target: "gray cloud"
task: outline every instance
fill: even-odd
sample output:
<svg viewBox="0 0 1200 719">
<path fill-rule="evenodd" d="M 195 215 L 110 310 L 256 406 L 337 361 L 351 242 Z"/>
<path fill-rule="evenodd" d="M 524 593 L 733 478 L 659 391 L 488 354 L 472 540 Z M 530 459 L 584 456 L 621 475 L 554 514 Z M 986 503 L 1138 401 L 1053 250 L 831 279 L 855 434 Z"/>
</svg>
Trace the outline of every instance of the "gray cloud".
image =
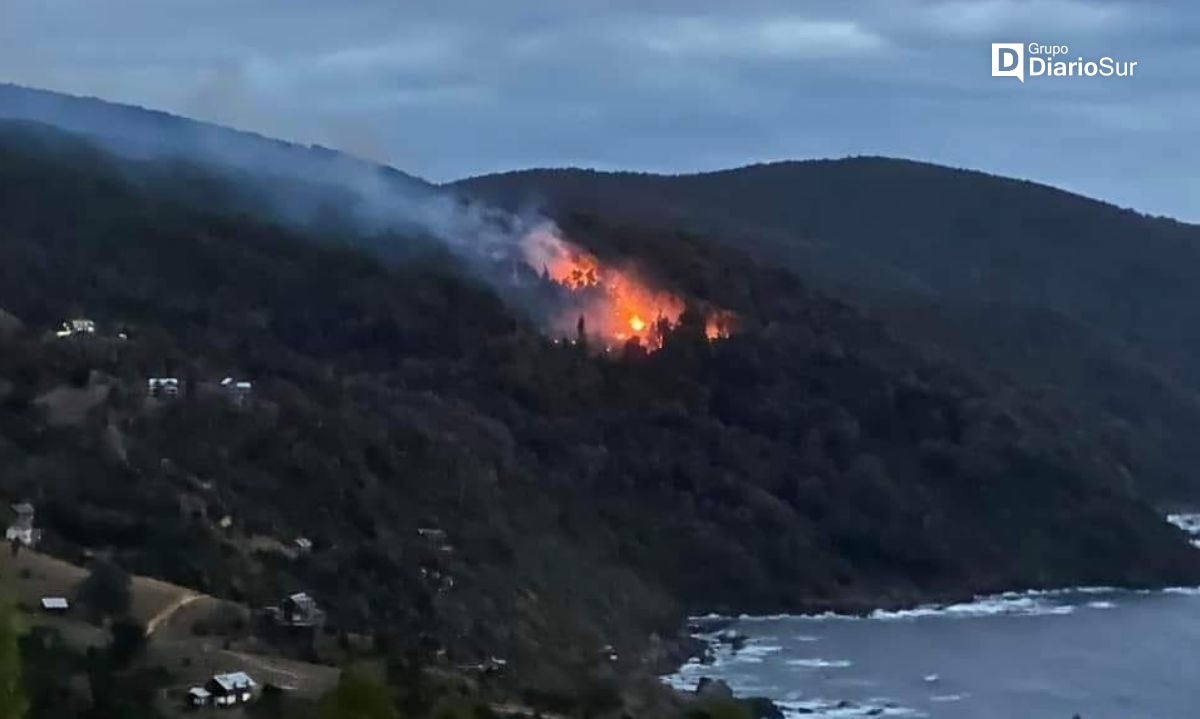
<svg viewBox="0 0 1200 719">
<path fill-rule="evenodd" d="M 435 180 L 532 165 L 579 165 L 665 171 L 701 170 L 763 160 L 877 153 L 925 159 L 1047 181 L 1145 210 L 1200 220 L 1191 168 L 1200 163 L 1191 132 L 1200 113 L 1197 37 L 1200 9 L 1187 2 L 1115 2 L 1099 0 L 872 0 L 860 2 L 755 0 L 733 3 L 705 0 L 529 2 L 454 0 L 437 4 L 321 0 L 207 0 L 0 0 L 0 80 L 146 105 L 299 141 L 327 143 Z M 1128 80 L 1026 83 L 988 77 L 988 44 L 996 40 L 1066 44 L 1077 54 L 1138 59 L 1140 75 Z"/>
</svg>

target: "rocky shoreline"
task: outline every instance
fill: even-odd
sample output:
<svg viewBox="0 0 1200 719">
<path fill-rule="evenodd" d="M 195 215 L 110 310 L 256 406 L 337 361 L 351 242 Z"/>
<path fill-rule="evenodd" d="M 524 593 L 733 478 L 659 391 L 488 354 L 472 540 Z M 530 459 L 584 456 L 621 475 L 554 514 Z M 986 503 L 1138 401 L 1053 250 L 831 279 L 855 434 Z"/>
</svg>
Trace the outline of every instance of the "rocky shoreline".
<svg viewBox="0 0 1200 719">
<path fill-rule="evenodd" d="M 1071 613 L 1086 600 L 1088 607 L 1109 608 L 1112 604 L 1105 595 L 1144 595 L 1158 592 L 1181 595 L 1200 595 L 1200 587 L 1142 587 L 1097 586 L 1093 587 L 1062 587 L 968 596 L 965 600 L 913 603 L 885 608 L 878 606 L 866 609 L 856 604 L 804 614 L 744 615 L 733 616 L 713 614 L 691 617 L 682 628 L 671 653 L 673 665 L 665 667 L 660 679 L 669 685 L 683 703 L 717 699 L 738 701 L 761 719 L 858 710 L 864 716 L 887 716 L 901 707 L 885 704 L 859 705 L 850 700 L 794 702 L 783 702 L 766 697 L 738 696 L 734 688 L 723 680 L 705 673 L 699 668 L 716 665 L 722 655 L 735 656 L 751 647 L 751 637 L 734 627 L 739 621 L 768 620 L 800 617 L 817 620 L 901 620 L 941 615 L 962 618 L 979 618 L 1003 615 L 1041 616 Z M 684 681 L 684 669 L 692 667 Z"/>
</svg>

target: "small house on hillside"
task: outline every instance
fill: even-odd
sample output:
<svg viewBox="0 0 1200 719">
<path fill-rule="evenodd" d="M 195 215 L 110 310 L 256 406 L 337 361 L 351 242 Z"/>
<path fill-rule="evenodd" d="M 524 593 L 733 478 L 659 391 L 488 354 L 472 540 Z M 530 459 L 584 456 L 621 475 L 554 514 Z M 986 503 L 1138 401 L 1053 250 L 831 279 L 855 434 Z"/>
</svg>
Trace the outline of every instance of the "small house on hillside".
<svg viewBox="0 0 1200 719">
<path fill-rule="evenodd" d="M 152 377 L 147 379 L 147 389 L 150 396 L 157 398 L 165 398 L 167 399 L 179 397 L 181 386 L 180 379 L 173 377 Z"/>
<path fill-rule="evenodd" d="M 446 531 L 440 528 L 432 527 L 417 528 L 418 535 L 424 540 L 441 552 L 448 553 L 453 551 L 454 547 L 447 540 L 447 535 Z"/>
<path fill-rule="evenodd" d="M 263 613 L 269 620 L 282 627 L 315 627 L 324 623 L 325 613 L 311 596 L 305 592 L 298 592 L 288 596 L 277 606 L 264 607 Z"/>
<path fill-rule="evenodd" d="M 445 530 L 438 528 L 425 527 L 417 529 L 417 534 L 421 537 L 431 542 L 437 543 L 441 543 L 445 542 L 447 536 Z"/>
<path fill-rule="evenodd" d="M 325 618 L 325 613 L 311 596 L 304 592 L 299 592 L 286 597 L 281 604 L 280 608 L 279 619 L 280 624 L 295 627 L 310 627 L 317 626 L 323 623 Z"/>
<path fill-rule="evenodd" d="M 245 380 L 236 380 L 232 377 L 225 377 L 220 383 L 221 389 L 229 400 L 235 404 L 240 405 L 244 404 L 250 397 L 253 391 L 253 386 L 252 382 Z"/>
<path fill-rule="evenodd" d="M 460 664 L 459 669 L 466 672 L 488 675 L 494 675 L 502 673 L 506 670 L 508 663 L 506 659 L 499 658 L 492 656 L 478 663 L 461 665 Z"/>
<path fill-rule="evenodd" d="M 192 687 L 187 694 L 189 704 L 196 707 L 212 706 L 227 707 L 249 702 L 253 697 L 254 691 L 257 686 L 256 682 L 245 672 L 240 671 L 215 675 L 202 687 Z"/>
<path fill-rule="evenodd" d="M 7 541 L 29 547 L 36 545 L 41 539 L 41 530 L 34 527 L 35 511 L 34 506 L 27 502 L 11 505 L 15 516 L 13 523 L 6 529 L 5 536 Z"/>
<path fill-rule="evenodd" d="M 204 707 L 210 705 L 212 698 L 212 694 L 206 689 L 202 687 L 193 687 L 189 689 L 187 696 L 189 705 L 196 707 Z"/>
<path fill-rule="evenodd" d="M 77 336 L 87 336 L 96 334 L 96 323 L 92 320 L 84 318 L 78 318 L 74 319 L 69 319 L 63 322 L 55 333 L 58 338 L 67 338 Z"/>
</svg>

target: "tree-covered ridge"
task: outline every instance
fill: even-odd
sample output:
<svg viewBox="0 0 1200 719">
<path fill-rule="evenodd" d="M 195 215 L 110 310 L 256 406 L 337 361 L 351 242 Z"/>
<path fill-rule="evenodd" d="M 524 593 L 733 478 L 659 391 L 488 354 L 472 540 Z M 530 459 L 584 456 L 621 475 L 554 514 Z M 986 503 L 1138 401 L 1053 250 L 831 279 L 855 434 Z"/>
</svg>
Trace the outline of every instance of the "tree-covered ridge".
<svg viewBox="0 0 1200 719">
<path fill-rule="evenodd" d="M 0 145 L 0 306 L 24 324 L 0 336 L 0 498 L 34 500 L 50 547 L 60 554 L 109 553 L 123 567 L 259 606 L 302 588 L 321 598 L 335 631 L 372 635 L 379 646 L 452 663 L 506 657 L 526 687 L 548 693 L 647 668 L 655 632 L 668 637 L 689 610 L 767 611 L 867 607 L 1011 588 L 1088 584 L 1162 585 L 1200 580 L 1198 556 L 1179 533 L 1125 491 L 1107 449 L 1013 390 L 925 360 L 849 307 L 806 289 L 795 276 L 685 232 L 648 232 L 585 215 L 564 218 L 568 236 L 599 254 L 633 257 L 688 298 L 730 308 L 740 319 L 734 336 L 712 344 L 691 314 L 652 355 L 631 349 L 608 356 L 551 341 L 446 253 L 398 234 L 369 240 L 406 246 L 387 263 L 345 245 L 348 232 L 316 237 L 196 201 L 200 194 L 140 182 L 142 169 L 44 129 L 6 127 Z M 60 387 L 108 388 L 80 422 L 62 422 L 47 395 Z M 254 400 L 241 408 L 210 391 L 210 384 L 228 375 L 255 379 Z M 46 335 L 62 318 L 94 318 L 102 329 L 96 337 L 61 341 Z M 186 387 L 179 401 L 147 401 L 144 384 L 149 376 L 178 376 Z M 314 541 L 311 555 L 291 557 L 263 546 L 302 536 Z M 621 659 L 614 667 L 597 659 L 609 645 Z"/>
<path fill-rule="evenodd" d="M 1200 270 L 1200 231 L 1195 226 L 1144 215 L 1040 184 L 911 161 L 863 157 L 840 160 L 774 163 L 696 175 L 670 176 L 578 170 L 532 170 L 476 178 L 455 185 L 462 191 L 516 206 L 539 200 L 554 212 L 585 211 L 656 227 L 686 227 L 707 233 L 760 258 L 790 266 L 808 281 L 869 308 L 915 342 L 957 364 L 1000 372 L 1043 394 L 1047 402 L 1075 409 L 1081 425 L 1123 447 L 1124 461 L 1143 489 L 1156 496 L 1185 501 L 1199 494 L 1191 468 L 1200 460 L 1192 438 L 1200 427 L 1200 338 L 1194 277 Z"/>
</svg>

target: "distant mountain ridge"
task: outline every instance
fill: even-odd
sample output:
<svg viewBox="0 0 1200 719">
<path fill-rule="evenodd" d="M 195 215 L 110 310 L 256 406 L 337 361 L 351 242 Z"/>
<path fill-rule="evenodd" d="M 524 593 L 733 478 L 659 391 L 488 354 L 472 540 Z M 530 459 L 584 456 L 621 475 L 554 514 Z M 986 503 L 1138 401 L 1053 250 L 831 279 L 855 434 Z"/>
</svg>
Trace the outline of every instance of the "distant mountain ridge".
<svg viewBox="0 0 1200 719">
<path fill-rule="evenodd" d="M 0 82 L 0 118 L 41 122 L 102 141 L 107 149 L 138 158 L 186 157 L 192 159 L 206 156 L 215 163 L 237 169 L 259 172 L 285 163 L 298 172 L 308 172 L 315 176 L 335 168 L 349 166 L 380 173 L 413 189 L 431 190 L 429 183 L 391 167 L 360 159 L 339 151 L 316 145 L 308 146 L 270 138 L 253 132 L 233 129 L 147 108 L 110 102 L 97 98 L 73 96 Z"/>
<path fill-rule="evenodd" d="M 1047 388 L 1067 405 L 1086 408 L 1096 426 L 1128 445 L 1131 465 L 1155 495 L 1200 499 L 1200 485 L 1191 470 L 1200 460 L 1192 438 L 1200 429 L 1200 262 L 1200 227 L 1145 215 L 1044 185 L 906 160 L 860 157 L 769 164 L 701 174 L 672 176 L 580 170 L 531 170 L 471 178 L 452 185 L 458 190 L 511 206 L 539 202 L 553 213 L 594 212 L 653 227 L 685 227 L 717 237 L 762 259 L 787 265 L 813 283 L 870 308 L 925 346 L 969 365 L 1012 375 L 1028 386 Z"/>
</svg>

